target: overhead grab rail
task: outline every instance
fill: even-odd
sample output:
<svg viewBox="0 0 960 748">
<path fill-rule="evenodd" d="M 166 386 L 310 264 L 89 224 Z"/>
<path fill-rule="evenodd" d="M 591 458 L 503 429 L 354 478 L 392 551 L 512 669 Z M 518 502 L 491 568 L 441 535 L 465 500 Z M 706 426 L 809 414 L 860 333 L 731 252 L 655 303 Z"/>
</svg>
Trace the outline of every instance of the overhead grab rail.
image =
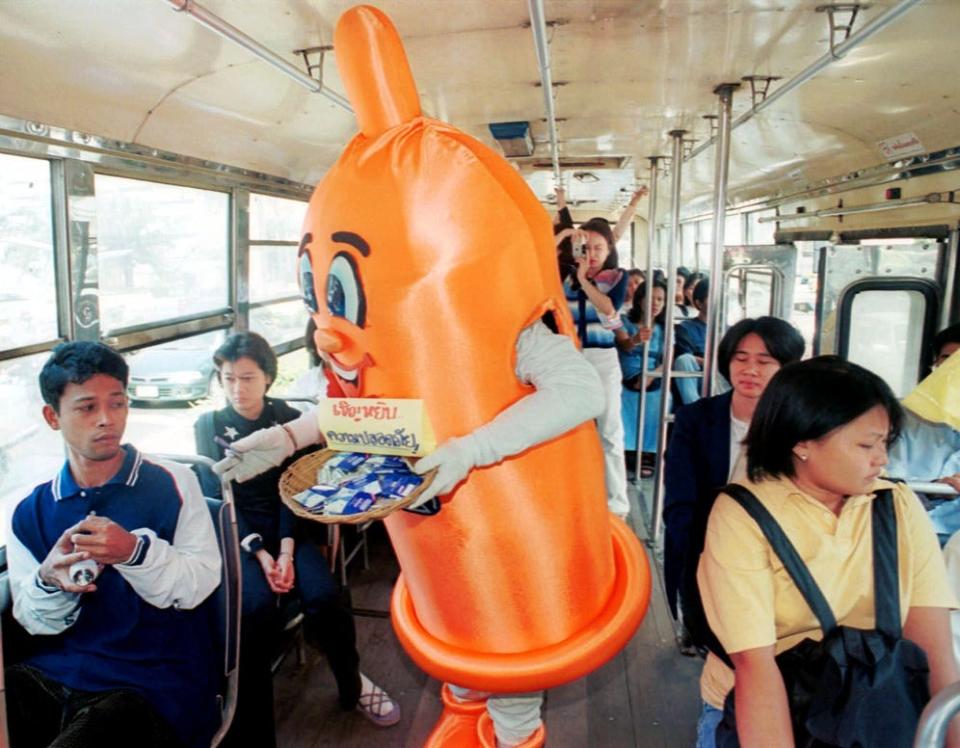
<svg viewBox="0 0 960 748">
<path fill-rule="evenodd" d="M 813 218 L 839 216 L 893 210 L 920 204 L 927 204 L 932 205 L 945 204 L 960 205 L 958 198 L 958 190 L 952 190 L 941 192 L 935 192 L 920 196 L 891 200 L 858 206 L 830 208 L 809 212 L 802 212 L 757 218 L 758 223 L 774 222 L 778 223 Z"/>
<path fill-rule="evenodd" d="M 353 113 L 352 107 L 344 96 L 328 88 L 320 81 L 306 74 L 274 52 L 193 0 L 165 0 L 177 11 L 186 13 L 199 23 L 225 38 L 237 44 L 274 67 L 304 87 L 311 91 L 322 95 L 348 112 Z"/>
<path fill-rule="evenodd" d="M 556 122 L 555 105 L 553 97 L 553 85 L 544 11 L 543 0 L 528 0 L 528 6 L 538 63 L 549 135 L 555 187 L 562 187 L 560 170 Z"/>
<path fill-rule="evenodd" d="M 734 121 L 731 126 L 731 131 L 742 125 L 792 91 L 805 83 L 831 64 L 842 58 L 854 48 L 897 20 L 913 7 L 921 2 L 921 0 L 902 0 L 859 30 L 849 36 L 798 74 L 786 81 L 761 101 Z M 687 159 L 692 159 L 715 143 L 717 137 L 713 137 L 691 151 Z"/>
</svg>

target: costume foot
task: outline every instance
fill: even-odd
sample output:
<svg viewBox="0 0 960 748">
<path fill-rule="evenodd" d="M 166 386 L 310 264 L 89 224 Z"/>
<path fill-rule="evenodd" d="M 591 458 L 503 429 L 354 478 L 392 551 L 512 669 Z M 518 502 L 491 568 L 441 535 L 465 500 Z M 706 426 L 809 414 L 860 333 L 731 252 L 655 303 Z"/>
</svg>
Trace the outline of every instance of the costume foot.
<svg viewBox="0 0 960 748">
<path fill-rule="evenodd" d="M 486 711 L 486 699 L 461 702 L 456 699 L 445 683 L 440 691 L 444 709 L 440 718 L 425 743 L 424 748 L 477 748 L 477 722 Z"/>
<path fill-rule="evenodd" d="M 361 693 L 358 700 L 357 709 L 364 716 L 379 727 L 387 727 L 396 724 L 401 719 L 401 712 L 399 704 L 395 703 L 384 690 L 375 685 L 361 672 Z"/>
<path fill-rule="evenodd" d="M 477 723 L 477 734 L 481 748 L 508 748 L 503 744 L 497 741 L 493 722 L 488 713 L 484 712 Z M 543 748 L 545 741 L 545 726 L 541 723 L 538 728 L 520 743 L 511 745 L 510 748 Z"/>
</svg>

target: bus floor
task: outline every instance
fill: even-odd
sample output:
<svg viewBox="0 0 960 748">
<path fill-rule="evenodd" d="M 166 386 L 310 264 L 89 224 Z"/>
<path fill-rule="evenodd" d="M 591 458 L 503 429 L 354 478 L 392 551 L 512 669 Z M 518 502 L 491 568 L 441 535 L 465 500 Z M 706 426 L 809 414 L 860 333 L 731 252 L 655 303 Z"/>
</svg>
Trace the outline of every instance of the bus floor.
<svg viewBox="0 0 960 748">
<path fill-rule="evenodd" d="M 351 565 L 349 579 L 353 607 L 368 614 L 355 616 L 362 670 L 399 702 L 404 714 L 399 724 L 389 728 L 377 728 L 357 713 L 340 711 L 337 701 L 335 685 L 322 654 L 308 644 L 306 664 L 298 666 L 292 652 L 280 667 L 274 680 L 279 748 L 306 748 L 335 747 L 420 748 L 441 713 L 440 683 L 417 668 L 399 646 L 387 616 L 391 589 L 399 569 L 381 524 L 370 529 L 370 569 L 364 570 L 359 562 Z M 573 683 L 547 691 L 544 706 L 548 745 L 557 748 L 614 748 L 634 746 L 642 748 L 671 748 L 695 745 L 699 709 L 698 678 L 703 661 L 679 655 L 675 642 L 672 619 L 666 606 L 659 574 L 655 572 L 650 607 L 641 627 L 621 653 L 601 669 Z M 631 488 L 635 518 L 637 497 Z M 368 615 L 381 610 L 383 617 Z"/>
</svg>

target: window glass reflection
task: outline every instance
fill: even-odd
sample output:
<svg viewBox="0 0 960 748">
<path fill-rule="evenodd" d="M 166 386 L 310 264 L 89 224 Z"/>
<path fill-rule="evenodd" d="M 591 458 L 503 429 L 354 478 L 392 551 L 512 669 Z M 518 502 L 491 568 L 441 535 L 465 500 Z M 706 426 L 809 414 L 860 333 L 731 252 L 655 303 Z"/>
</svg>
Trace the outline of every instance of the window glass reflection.
<svg viewBox="0 0 960 748">
<path fill-rule="evenodd" d="M 45 160 L 0 154 L 0 284 L 0 351 L 54 339 L 58 336 L 56 289 L 54 270 L 53 235 L 51 204 L 50 165 Z"/>
</svg>

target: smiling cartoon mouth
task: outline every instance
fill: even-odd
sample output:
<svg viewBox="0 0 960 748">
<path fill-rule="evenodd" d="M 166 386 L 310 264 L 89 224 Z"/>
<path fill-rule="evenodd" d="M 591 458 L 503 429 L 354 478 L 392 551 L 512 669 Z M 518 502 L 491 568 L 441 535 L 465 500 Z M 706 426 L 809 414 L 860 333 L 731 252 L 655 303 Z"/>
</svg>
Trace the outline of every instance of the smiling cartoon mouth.
<svg viewBox="0 0 960 748">
<path fill-rule="evenodd" d="M 358 397 L 362 384 L 362 371 L 373 363 L 368 354 L 364 354 L 360 361 L 352 367 L 348 366 L 337 360 L 334 355 L 328 353 L 327 357 L 330 368 L 328 372 L 328 379 L 331 383 L 330 394 L 334 396 L 351 397 Z"/>
</svg>

